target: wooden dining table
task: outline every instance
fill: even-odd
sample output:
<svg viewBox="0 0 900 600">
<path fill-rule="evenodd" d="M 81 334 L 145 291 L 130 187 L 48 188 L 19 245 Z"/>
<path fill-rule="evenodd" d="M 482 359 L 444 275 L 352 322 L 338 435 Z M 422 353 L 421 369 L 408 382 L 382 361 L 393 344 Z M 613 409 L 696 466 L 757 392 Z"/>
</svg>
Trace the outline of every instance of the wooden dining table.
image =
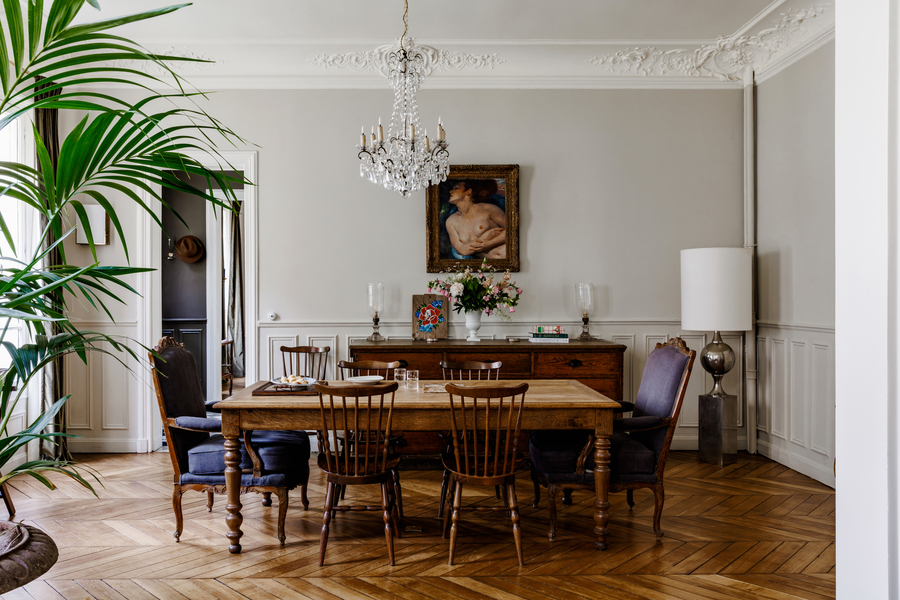
<svg viewBox="0 0 900 600">
<path fill-rule="evenodd" d="M 610 438 L 612 434 L 614 412 L 621 409 L 619 403 L 575 380 L 503 380 L 499 381 L 463 381 L 462 385 L 481 386 L 513 386 L 528 383 L 521 430 L 566 429 L 593 429 L 595 434 L 594 455 L 595 508 L 594 519 L 595 546 L 599 550 L 606 550 L 609 520 Z M 233 554 L 241 552 L 242 522 L 240 494 L 242 431 L 265 430 L 319 430 L 322 426 L 319 396 L 301 392 L 274 392 L 270 395 L 254 395 L 255 390 L 262 390 L 269 382 L 261 381 L 216 404 L 215 408 L 221 410 L 225 452 L 225 475 L 227 496 L 226 519 L 229 550 Z M 392 428 L 396 431 L 439 431 L 449 429 L 450 409 L 449 396 L 446 391 L 435 392 L 426 390 L 439 390 L 446 381 L 420 381 L 417 390 L 400 389 L 396 392 Z M 335 386 L 355 385 L 342 380 L 328 383 Z"/>
</svg>

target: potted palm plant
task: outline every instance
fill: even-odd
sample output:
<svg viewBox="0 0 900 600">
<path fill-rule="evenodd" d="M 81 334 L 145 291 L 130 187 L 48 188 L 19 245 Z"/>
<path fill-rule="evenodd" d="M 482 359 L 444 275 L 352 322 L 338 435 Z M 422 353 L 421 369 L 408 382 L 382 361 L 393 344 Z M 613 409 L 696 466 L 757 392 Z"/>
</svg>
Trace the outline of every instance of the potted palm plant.
<svg viewBox="0 0 900 600">
<path fill-rule="evenodd" d="M 23 118 L 33 131 L 37 160 L 32 164 L 0 161 L 0 200 L 23 203 L 42 223 L 35 250 L 25 257 L 0 211 L 0 235 L 9 251 L 0 260 L 0 343 L 10 358 L 10 366 L 0 377 L 0 484 L 20 474 L 30 476 L 52 489 L 51 474 L 66 476 L 93 491 L 92 481 L 70 461 L 61 458 L 30 461 L 7 470 L 8 463 L 25 445 L 37 441 L 53 442 L 69 434 L 50 428 L 69 396 L 58 397 L 21 432 L 9 432 L 10 417 L 28 389 L 47 366 L 71 353 L 86 361 L 87 352 L 103 352 L 124 359 L 137 357 L 135 342 L 102 333 L 80 330 L 69 318 L 69 305 L 77 298 L 113 318 L 107 304 L 124 301 L 135 292 L 126 278 L 145 269 L 99 263 L 84 206 L 85 199 L 101 206 L 111 220 L 128 258 L 127 243 L 111 197 L 135 202 L 162 226 L 157 214 L 142 199 L 147 193 L 168 208 L 157 190 L 161 187 L 188 192 L 225 210 L 235 210 L 234 178 L 204 167 L 187 153 L 205 152 L 218 158 L 224 170 L 229 167 L 214 145 L 244 141 L 198 106 L 204 94 L 190 88 L 170 66 L 175 61 L 204 62 L 197 59 L 154 54 L 112 30 L 125 24 L 160 17 L 189 5 L 184 4 L 85 24 L 72 24 L 86 3 L 99 10 L 96 0 L 2 0 L 4 12 L 0 25 L 0 130 Z M 51 567 L 58 555 L 53 541 L 39 530 L 18 524 L 0 521 L 0 594 L 24 584 Z M 30 125 L 45 114 L 40 111 L 78 111 L 83 117 L 56 149 L 54 133 Z M 93 259 L 90 265 L 72 265 L 67 263 L 64 241 L 78 223 L 85 227 Z M 178 178 L 174 172 L 203 176 L 209 185 L 226 191 L 224 201 Z M 27 343 L 17 345 L 5 340 L 11 322 L 22 322 L 29 333 Z M 95 90 L 99 86 L 137 89 L 139 99 L 132 102 Z"/>
</svg>

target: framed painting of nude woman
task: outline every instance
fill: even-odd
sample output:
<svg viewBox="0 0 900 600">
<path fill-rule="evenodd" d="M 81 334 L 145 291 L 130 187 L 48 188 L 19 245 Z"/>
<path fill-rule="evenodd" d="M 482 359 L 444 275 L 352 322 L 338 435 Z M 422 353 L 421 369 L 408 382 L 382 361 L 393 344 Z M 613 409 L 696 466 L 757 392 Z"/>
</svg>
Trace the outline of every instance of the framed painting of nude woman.
<svg viewBox="0 0 900 600">
<path fill-rule="evenodd" d="M 427 273 L 456 270 L 467 267 L 477 268 L 486 259 L 490 268 L 499 271 L 520 271 L 519 252 L 518 165 L 451 165 L 447 180 L 427 188 L 426 226 L 427 230 Z"/>
</svg>

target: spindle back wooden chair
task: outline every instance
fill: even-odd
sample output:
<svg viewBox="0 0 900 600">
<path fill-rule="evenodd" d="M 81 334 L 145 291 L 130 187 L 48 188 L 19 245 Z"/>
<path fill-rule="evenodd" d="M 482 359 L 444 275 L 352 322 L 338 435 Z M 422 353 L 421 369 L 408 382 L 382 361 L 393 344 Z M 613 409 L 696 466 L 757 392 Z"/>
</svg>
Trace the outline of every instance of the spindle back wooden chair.
<svg viewBox="0 0 900 600">
<path fill-rule="evenodd" d="M 370 360 L 371 361 L 339 361 L 337 368 L 341 380 L 345 380 L 349 377 L 379 375 L 386 380 L 393 380 L 393 371 L 401 366 L 401 362 L 397 361 L 386 362 Z M 402 489 L 401 489 L 399 471 L 394 469 L 393 474 L 397 495 L 398 510 L 402 521 L 403 515 Z M 392 453 L 398 445 L 405 445 L 406 441 L 402 441 L 403 433 L 395 433 L 390 440 L 391 449 Z M 342 486 L 336 496 L 343 500 L 347 489 Z M 340 443 L 344 443 L 342 438 Z"/>
<path fill-rule="evenodd" d="M 502 365 L 501 361 L 488 362 L 474 361 L 441 361 L 440 365 L 442 370 L 442 378 L 446 380 L 497 380 L 499 377 L 499 372 Z"/>
<path fill-rule="evenodd" d="M 316 384 L 321 410 L 321 426 L 319 440 L 318 466 L 325 473 L 327 485 L 320 542 L 319 565 L 323 567 L 331 520 L 335 511 L 381 510 L 385 526 L 385 533 L 390 564 L 395 565 L 393 535 L 400 536 L 399 520 L 392 472 L 397 468 L 399 458 L 385 441 L 390 438 L 395 395 L 398 385 L 395 381 L 373 385 L 334 384 L 330 385 Z M 338 486 L 359 485 L 364 484 L 381 484 L 381 506 L 342 506 L 337 503 Z M 340 437 L 356 440 L 354 444 L 345 444 L 339 450 L 332 442 Z"/>
<path fill-rule="evenodd" d="M 299 346 L 295 347 L 281 346 L 280 350 L 282 354 L 283 373 L 285 376 L 294 375 L 311 377 L 317 381 L 324 381 L 326 377 L 328 356 L 331 347 Z M 301 368 L 301 357 L 303 367 Z"/>
<path fill-rule="evenodd" d="M 507 494 L 506 507 L 470 507 L 476 510 L 497 510 L 510 512 L 519 565 L 524 564 L 518 506 L 515 489 L 515 473 L 524 465 L 524 458 L 517 448 L 526 392 L 529 386 L 525 383 L 513 386 L 477 387 L 450 383 L 445 386 L 450 396 L 450 430 L 454 443 L 452 454 L 442 454 L 444 468 L 450 471 L 453 493 L 452 510 L 445 511 L 443 537 L 447 535 L 448 524 L 450 537 L 449 564 L 452 565 L 454 560 L 463 486 L 469 484 L 484 486 L 504 486 Z"/>
<path fill-rule="evenodd" d="M 481 361 L 440 361 L 443 379 L 454 380 L 498 380 L 502 361 L 485 362 Z M 445 505 L 449 487 L 450 471 L 444 468 L 442 479 L 441 492 L 438 510 L 438 518 L 443 518 Z M 448 432 L 439 433 L 445 453 L 452 452 L 452 438 Z M 500 486 L 496 487 L 496 495 L 499 500 L 503 498 Z"/>
<path fill-rule="evenodd" d="M 398 361 L 385 362 L 381 361 L 340 361 L 338 364 L 338 372 L 341 380 L 345 380 L 349 377 L 361 376 L 380 375 L 386 380 L 392 379 L 394 369 L 399 368 L 402 364 Z"/>
</svg>

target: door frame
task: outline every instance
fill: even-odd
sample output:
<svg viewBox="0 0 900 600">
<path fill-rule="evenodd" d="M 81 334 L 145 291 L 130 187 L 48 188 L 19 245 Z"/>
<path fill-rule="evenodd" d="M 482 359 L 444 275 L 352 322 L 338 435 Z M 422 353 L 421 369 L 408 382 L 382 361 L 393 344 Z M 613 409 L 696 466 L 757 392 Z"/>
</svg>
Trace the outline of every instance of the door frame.
<svg viewBox="0 0 900 600">
<path fill-rule="evenodd" d="M 245 322 L 245 376 L 248 383 L 259 380 L 258 255 L 258 153 L 254 151 L 221 151 L 219 157 L 197 151 L 185 151 L 186 155 L 209 169 L 241 172 L 250 185 L 245 185 L 243 210 L 244 218 L 244 232 Z M 139 328 L 143 343 L 150 347 L 155 346 L 161 334 L 162 300 L 161 270 L 163 255 L 158 227 L 150 216 L 143 213 L 145 239 L 149 240 L 146 266 L 153 269 L 144 279 L 147 289 L 143 295 L 150 306 L 139 311 Z M 160 446 L 161 440 L 155 393 L 151 384 L 144 386 L 145 438 L 150 440 L 149 452 Z M 214 364 L 216 374 L 220 368 L 220 337 L 210 349 L 207 359 L 207 373 L 211 373 L 210 365 Z M 218 314 L 210 311 L 207 297 L 207 330 L 218 329 Z M 153 207 L 157 217 L 161 217 L 161 205 L 149 194 L 143 192 L 147 205 Z M 211 383 L 216 383 L 216 391 L 220 391 L 219 376 L 208 377 L 207 390 L 211 389 Z M 209 216 L 213 205 L 207 205 L 207 246 L 210 246 L 209 229 Z M 218 261 L 221 262 L 221 234 L 218 234 Z M 211 288 L 220 289 L 215 286 L 207 286 L 207 296 Z M 158 194 L 162 187 L 154 186 Z M 207 272 L 208 277 L 210 267 L 208 259 Z M 209 332 L 206 339 L 212 339 Z"/>
</svg>

